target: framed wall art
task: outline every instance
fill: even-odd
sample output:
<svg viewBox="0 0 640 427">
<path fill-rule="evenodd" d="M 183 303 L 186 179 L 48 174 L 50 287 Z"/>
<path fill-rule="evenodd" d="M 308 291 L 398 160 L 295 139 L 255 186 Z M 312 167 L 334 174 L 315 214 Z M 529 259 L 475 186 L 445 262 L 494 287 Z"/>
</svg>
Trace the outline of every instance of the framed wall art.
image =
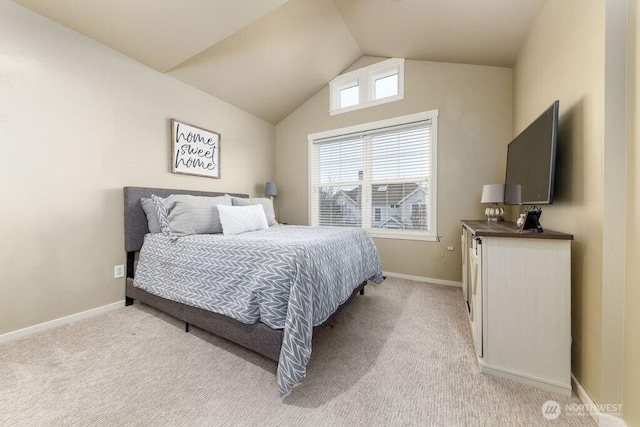
<svg viewBox="0 0 640 427">
<path fill-rule="evenodd" d="M 194 175 L 213 178 L 220 178 L 220 147 L 221 137 L 219 133 L 200 128 L 171 118 L 171 172 L 176 173 Z"/>
</svg>

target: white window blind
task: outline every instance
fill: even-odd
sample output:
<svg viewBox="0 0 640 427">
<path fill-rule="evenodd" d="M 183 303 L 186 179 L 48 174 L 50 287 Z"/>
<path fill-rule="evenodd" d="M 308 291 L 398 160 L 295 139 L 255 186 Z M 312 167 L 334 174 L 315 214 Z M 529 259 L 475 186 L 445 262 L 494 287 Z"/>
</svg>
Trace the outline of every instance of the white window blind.
<svg viewBox="0 0 640 427">
<path fill-rule="evenodd" d="M 354 226 L 368 229 L 375 235 L 406 233 L 434 236 L 435 232 L 434 214 L 435 210 L 434 183 L 432 119 L 417 122 L 313 140 L 311 148 L 311 225 Z"/>
</svg>

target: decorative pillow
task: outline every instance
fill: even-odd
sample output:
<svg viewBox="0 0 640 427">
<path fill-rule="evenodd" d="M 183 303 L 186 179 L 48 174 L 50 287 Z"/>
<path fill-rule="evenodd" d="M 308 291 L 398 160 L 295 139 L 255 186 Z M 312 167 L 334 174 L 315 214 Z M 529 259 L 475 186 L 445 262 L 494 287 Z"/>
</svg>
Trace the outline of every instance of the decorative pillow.
<svg viewBox="0 0 640 427">
<path fill-rule="evenodd" d="M 277 222 L 275 218 L 275 213 L 272 200 L 268 198 L 240 198 L 231 196 L 233 205 L 239 206 L 262 205 L 267 219 L 268 225 L 271 226 L 277 225 Z"/>
<path fill-rule="evenodd" d="M 222 205 L 232 206 L 230 196 L 226 195 L 217 197 L 196 196 L 188 195 L 171 195 L 164 199 L 164 204 L 167 214 L 170 232 L 172 236 L 180 236 L 196 234 L 213 234 L 223 232 L 218 211 L 215 206 Z"/>
<path fill-rule="evenodd" d="M 164 205 L 164 198 L 152 194 L 151 197 L 152 202 L 155 209 L 157 219 L 160 227 L 160 231 L 164 234 L 168 236 L 171 234 L 171 229 L 170 231 L 167 215 L 166 209 Z"/>
<path fill-rule="evenodd" d="M 258 205 L 240 206 L 231 206 L 217 205 L 223 230 L 224 236 L 240 234 L 246 232 L 268 229 L 269 227 L 263 206 L 259 204 Z"/>
<path fill-rule="evenodd" d="M 161 229 L 154 204 L 151 198 L 141 198 L 140 201 L 143 209 L 147 218 L 148 228 L 151 233 L 160 233 Z"/>
</svg>

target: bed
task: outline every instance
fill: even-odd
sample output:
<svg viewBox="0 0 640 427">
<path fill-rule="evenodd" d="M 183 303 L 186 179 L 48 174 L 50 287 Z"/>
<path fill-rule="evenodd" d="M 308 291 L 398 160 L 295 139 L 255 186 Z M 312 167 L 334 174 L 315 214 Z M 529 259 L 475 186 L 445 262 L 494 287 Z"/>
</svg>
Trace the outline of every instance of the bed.
<svg viewBox="0 0 640 427">
<path fill-rule="evenodd" d="M 184 195 L 216 197 L 223 193 L 124 186 L 125 248 L 127 255 L 126 304 L 131 305 L 136 299 L 185 322 L 186 330 L 193 325 L 252 350 L 278 362 L 278 384 L 281 395 L 285 395 L 305 377 L 307 363 L 311 353 L 311 339 L 313 334 L 357 294 L 363 292 L 368 280 L 381 283 L 383 279 L 379 258 L 371 240 L 364 230 L 276 225 L 263 230 L 232 236 L 204 234 L 170 237 L 161 233 L 149 233 L 147 218 L 141 206 L 141 199 L 156 196 Z M 248 198 L 246 194 L 230 194 L 238 198 Z"/>
</svg>

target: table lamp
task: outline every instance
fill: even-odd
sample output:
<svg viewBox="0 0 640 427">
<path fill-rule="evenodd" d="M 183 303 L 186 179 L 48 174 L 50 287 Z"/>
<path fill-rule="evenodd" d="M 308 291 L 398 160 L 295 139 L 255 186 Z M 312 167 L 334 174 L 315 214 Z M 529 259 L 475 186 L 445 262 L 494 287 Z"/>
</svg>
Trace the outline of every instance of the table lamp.
<svg viewBox="0 0 640 427">
<path fill-rule="evenodd" d="M 274 196 L 277 196 L 277 184 L 274 182 L 266 182 L 265 187 L 265 194 L 266 196 L 270 196 L 271 200 L 273 200 Z"/>
<path fill-rule="evenodd" d="M 505 184 L 489 184 L 483 186 L 481 201 L 482 204 L 490 203 L 494 205 L 485 209 L 485 214 L 487 217 L 487 221 L 492 222 L 503 221 L 504 209 L 497 204 L 504 202 L 505 192 Z"/>
</svg>

